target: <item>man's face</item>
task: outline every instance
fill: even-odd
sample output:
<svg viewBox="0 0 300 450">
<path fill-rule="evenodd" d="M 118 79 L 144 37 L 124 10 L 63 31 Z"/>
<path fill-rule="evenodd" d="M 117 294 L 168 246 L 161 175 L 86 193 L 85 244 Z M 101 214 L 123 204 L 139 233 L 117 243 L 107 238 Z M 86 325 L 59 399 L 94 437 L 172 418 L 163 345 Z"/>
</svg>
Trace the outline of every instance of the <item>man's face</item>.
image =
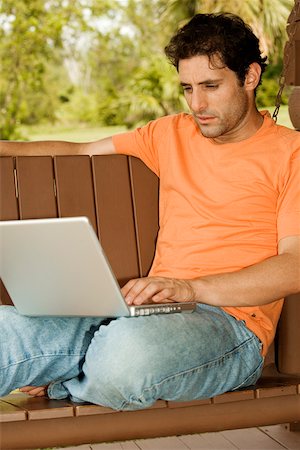
<svg viewBox="0 0 300 450">
<path fill-rule="evenodd" d="M 226 67 L 223 67 L 218 58 L 211 64 L 207 56 L 201 55 L 179 61 L 178 71 L 181 84 L 183 87 L 185 98 L 198 126 L 205 137 L 211 138 L 219 143 L 232 142 L 238 141 L 244 139 L 249 128 L 249 118 L 253 112 L 254 105 L 253 98 L 253 91 L 251 95 L 244 86 L 242 86 L 235 73 Z"/>
</svg>

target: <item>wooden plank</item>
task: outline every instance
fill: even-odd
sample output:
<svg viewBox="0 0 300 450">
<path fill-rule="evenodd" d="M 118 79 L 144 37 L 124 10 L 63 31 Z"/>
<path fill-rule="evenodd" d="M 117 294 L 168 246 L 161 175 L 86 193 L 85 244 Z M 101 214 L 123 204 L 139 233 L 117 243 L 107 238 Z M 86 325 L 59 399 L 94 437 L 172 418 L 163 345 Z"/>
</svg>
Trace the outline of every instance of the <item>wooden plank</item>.
<svg viewBox="0 0 300 450">
<path fill-rule="evenodd" d="M 108 414 L 112 414 L 117 412 L 117 411 L 110 408 L 92 404 L 80 404 L 76 405 L 76 403 L 74 407 L 75 415 L 78 416 L 83 416 Z"/>
<path fill-rule="evenodd" d="M 278 386 L 262 387 L 255 390 L 255 394 L 258 399 L 262 398 L 279 397 L 289 395 L 293 395 L 297 394 L 297 385 L 281 385 L 283 386 Z"/>
<path fill-rule="evenodd" d="M 287 425 L 281 424 L 283 425 L 277 425 L 265 427 L 259 427 L 260 430 L 285 447 L 291 450 L 299 450 L 300 446 L 300 431 L 296 432 L 290 431 L 289 430 Z"/>
<path fill-rule="evenodd" d="M 213 403 L 217 404 L 218 403 L 224 403 L 233 402 L 237 401 L 250 400 L 255 398 L 255 391 L 252 389 L 248 389 L 250 390 L 245 390 L 233 392 L 224 393 L 224 394 L 217 396 L 213 398 Z"/>
<path fill-rule="evenodd" d="M 150 408 L 145 408 L 148 409 L 157 409 L 164 408 L 168 407 L 168 402 L 167 402 L 163 400 L 159 400 L 155 402 Z"/>
<path fill-rule="evenodd" d="M 0 423 L 20 421 L 27 420 L 26 412 L 17 407 L 14 406 L 1 400 L 0 401 Z M 1 440 L 0 438 L 0 442 L 1 444 Z"/>
<path fill-rule="evenodd" d="M 233 430 L 225 431 L 221 432 L 222 436 L 237 447 L 237 448 L 245 450 L 266 450 L 281 449 L 286 448 L 281 445 L 265 434 L 258 429 L 254 428 L 249 428 L 245 434 L 245 430 Z"/>
<path fill-rule="evenodd" d="M 133 442 L 135 441 L 130 441 L 128 442 L 117 442 L 111 443 L 95 444 L 91 445 L 90 449 L 95 450 L 137 450 L 141 449 Z"/>
<path fill-rule="evenodd" d="M 119 412 L 115 410 L 110 408 L 92 404 L 74 404 L 75 415 L 78 416 L 86 416 L 98 414 L 113 414 Z M 167 402 L 160 400 L 156 402 L 148 409 L 155 409 L 166 408 L 167 406 Z"/>
<path fill-rule="evenodd" d="M 13 305 L 13 303 L 10 296 L 7 291 L 5 286 L 3 283 L 1 277 L 0 280 L 0 305 Z"/>
<path fill-rule="evenodd" d="M 295 376 L 300 373 L 300 330 L 299 326 L 300 308 L 300 293 L 286 297 L 278 325 L 277 336 L 278 334 L 278 370 L 282 373 L 290 374 Z"/>
<path fill-rule="evenodd" d="M 19 218 L 18 205 L 16 195 L 14 175 L 14 162 L 13 158 L 9 157 L 1 157 L 0 160 L 0 220 L 15 220 Z"/>
<path fill-rule="evenodd" d="M 123 450 L 136 450 L 140 448 L 136 445 L 136 443 L 132 441 L 131 441 L 127 441 L 123 442 L 120 442 L 121 448 Z"/>
<path fill-rule="evenodd" d="M 71 447 L 65 448 L 67 447 L 65 447 L 60 450 L 90 450 L 93 448 L 89 445 L 79 445 L 81 446 Z M 57 449 L 55 450 L 59 450 L 61 449 Z"/>
<path fill-rule="evenodd" d="M 123 450 L 139 450 L 139 448 L 136 444 L 135 442 L 131 441 L 126 441 L 124 442 L 120 442 L 121 448 Z"/>
<path fill-rule="evenodd" d="M 57 193 L 58 211 L 59 217 L 71 217 L 84 216 L 88 217 L 95 231 L 97 232 L 96 218 L 94 200 L 93 184 L 90 157 L 86 156 L 60 156 L 54 158 L 54 164 L 56 184 Z"/>
<path fill-rule="evenodd" d="M 26 394 L 20 392 L 8 395 L 2 398 L 2 402 L 3 401 L 26 412 L 29 420 L 42 420 L 66 417 L 74 417 L 74 411 L 73 407 L 71 403 L 63 400 L 50 400 L 44 397 L 32 397 Z"/>
<path fill-rule="evenodd" d="M 188 449 L 188 447 L 181 441 L 175 437 L 164 437 L 144 440 L 146 439 L 136 440 L 135 442 L 141 450 L 175 450 Z"/>
<path fill-rule="evenodd" d="M 129 279 L 138 277 L 139 275 L 135 229 L 133 215 L 131 191 L 128 164 L 127 157 L 122 155 L 115 155 L 111 156 L 100 156 L 92 158 L 95 189 L 96 206 L 100 240 L 106 254 L 120 285 L 124 285 Z"/>
<path fill-rule="evenodd" d="M 298 24 L 298 39 L 296 39 L 294 44 L 295 46 L 295 85 L 298 86 L 300 85 L 300 21 Z"/>
<path fill-rule="evenodd" d="M 27 219 L 48 218 L 57 217 L 57 209 L 54 189 L 53 166 L 52 158 L 47 156 L 48 157 L 16 157 L 16 167 L 18 184 L 20 216 L 21 219 Z"/>
<path fill-rule="evenodd" d="M 194 406 L 204 405 L 208 405 L 212 404 L 212 399 L 201 399 L 203 400 L 185 401 L 180 401 L 182 402 L 176 401 L 168 401 L 168 407 L 172 409 L 173 408 L 182 408 Z"/>
<path fill-rule="evenodd" d="M 298 421 L 294 421 L 290 423 L 289 423 L 288 427 L 290 431 L 300 432 L 300 420 Z"/>
<path fill-rule="evenodd" d="M 159 186 L 157 176 L 152 172 L 137 158 L 130 157 L 130 167 L 134 212 L 138 245 L 140 272 L 141 276 L 146 276 L 149 272 L 154 255 L 158 230 L 158 194 Z"/>
<path fill-rule="evenodd" d="M 235 445 L 223 436 L 223 433 L 218 432 L 216 433 L 207 433 L 188 435 L 178 436 L 172 439 L 172 446 L 176 441 L 181 441 L 175 445 L 180 445 L 180 442 L 184 444 L 189 450 L 198 450 L 202 449 L 207 450 L 233 450 L 238 448 Z M 295 450 L 300 448 L 300 433 L 292 433 L 288 431 L 287 426 L 283 424 L 267 427 L 263 427 L 259 428 L 260 431 L 287 448 L 291 450 Z M 141 448 L 133 441 L 127 441 L 125 442 L 115 442 L 111 443 L 91 444 L 90 446 L 82 445 L 75 448 L 79 450 L 137 450 Z M 245 439 L 250 440 L 253 436 L 252 429 L 243 429 L 242 431 Z M 68 447 L 64 450 L 75 450 L 74 447 Z M 168 443 L 170 438 L 166 438 L 162 443 Z M 141 440 L 140 442 L 145 442 L 145 440 Z M 60 450 L 64 449 L 56 449 Z"/>
<path fill-rule="evenodd" d="M 252 427 L 280 423 L 286 423 L 299 418 L 300 400 L 297 395 L 278 398 L 271 398 L 233 403 L 212 405 L 204 405 L 187 408 L 179 408 L 175 409 L 167 408 L 151 409 L 110 414 L 70 417 L 45 420 L 34 420 L 4 423 L 1 429 L 1 436 L 4 448 L 26 448 L 55 447 L 82 444 L 88 442 L 107 442 L 151 438 L 162 436 L 181 435 L 228 429 Z"/>
<path fill-rule="evenodd" d="M 19 218 L 18 203 L 16 195 L 15 183 L 14 174 L 14 159 L 10 157 L 1 157 L 0 160 L 0 220 L 15 220 Z M 13 303 L 1 279 L 0 280 L 0 305 L 12 305 Z"/>
<path fill-rule="evenodd" d="M 180 440 L 185 443 L 189 449 L 194 450 L 203 449 L 207 450 L 212 449 L 214 450 L 219 449 L 225 450 L 230 449 L 234 449 L 236 450 L 236 446 L 230 442 L 223 436 L 219 433 L 204 433 L 202 434 L 189 435 L 183 436 L 179 436 Z M 245 432 L 248 430 L 244 430 Z"/>
<path fill-rule="evenodd" d="M 94 448 L 90 445 L 83 444 L 85 445 L 80 445 L 75 447 L 71 446 L 73 447 L 62 447 L 61 449 L 57 448 L 54 449 L 57 450 L 90 450 Z M 51 449 L 43 449 L 46 450 L 53 450 Z"/>
</svg>

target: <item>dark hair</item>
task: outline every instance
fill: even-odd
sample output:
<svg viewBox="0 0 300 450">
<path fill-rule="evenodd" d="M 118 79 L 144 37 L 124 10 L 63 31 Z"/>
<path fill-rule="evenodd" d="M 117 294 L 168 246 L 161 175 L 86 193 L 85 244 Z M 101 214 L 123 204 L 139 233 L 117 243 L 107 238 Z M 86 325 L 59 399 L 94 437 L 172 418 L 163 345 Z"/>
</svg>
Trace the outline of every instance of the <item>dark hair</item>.
<svg viewBox="0 0 300 450">
<path fill-rule="evenodd" d="M 171 38 L 170 42 L 165 48 L 166 55 L 172 64 L 178 69 L 179 60 L 189 58 L 200 55 L 207 55 L 213 64 L 212 58 L 216 56 L 220 58 L 221 62 L 231 70 L 235 72 L 242 85 L 244 84 L 245 78 L 251 63 L 255 62 L 260 64 L 262 74 L 266 67 L 266 57 L 262 57 L 259 47 L 259 40 L 254 34 L 251 28 L 239 17 L 230 13 L 219 13 L 215 14 L 197 14 Z"/>
</svg>

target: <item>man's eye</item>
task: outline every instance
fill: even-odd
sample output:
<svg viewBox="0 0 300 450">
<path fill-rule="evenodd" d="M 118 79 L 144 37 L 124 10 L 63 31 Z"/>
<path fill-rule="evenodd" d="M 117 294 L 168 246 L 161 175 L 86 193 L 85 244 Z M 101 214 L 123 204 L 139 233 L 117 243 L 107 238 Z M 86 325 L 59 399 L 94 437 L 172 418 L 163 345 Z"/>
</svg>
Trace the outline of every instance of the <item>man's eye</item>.
<svg viewBox="0 0 300 450">
<path fill-rule="evenodd" d="M 216 84 L 208 84 L 204 86 L 206 86 L 206 88 L 217 88 L 220 86 Z"/>
<path fill-rule="evenodd" d="M 184 92 L 188 92 L 192 91 L 192 88 L 188 86 L 184 86 L 183 89 Z"/>
</svg>

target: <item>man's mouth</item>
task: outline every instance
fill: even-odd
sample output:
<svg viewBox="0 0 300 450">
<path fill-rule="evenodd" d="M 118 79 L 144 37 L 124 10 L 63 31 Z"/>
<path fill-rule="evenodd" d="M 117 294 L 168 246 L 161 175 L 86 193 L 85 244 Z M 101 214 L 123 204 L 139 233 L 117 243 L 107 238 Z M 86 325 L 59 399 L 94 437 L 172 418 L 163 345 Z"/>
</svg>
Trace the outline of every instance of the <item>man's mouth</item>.
<svg viewBox="0 0 300 450">
<path fill-rule="evenodd" d="M 195 115 L 195 117 L 199 123 L 203 124 L 207 124 L 214 120 L 216 118 L 215 116 L 205 115 Z"/>
</svg>

